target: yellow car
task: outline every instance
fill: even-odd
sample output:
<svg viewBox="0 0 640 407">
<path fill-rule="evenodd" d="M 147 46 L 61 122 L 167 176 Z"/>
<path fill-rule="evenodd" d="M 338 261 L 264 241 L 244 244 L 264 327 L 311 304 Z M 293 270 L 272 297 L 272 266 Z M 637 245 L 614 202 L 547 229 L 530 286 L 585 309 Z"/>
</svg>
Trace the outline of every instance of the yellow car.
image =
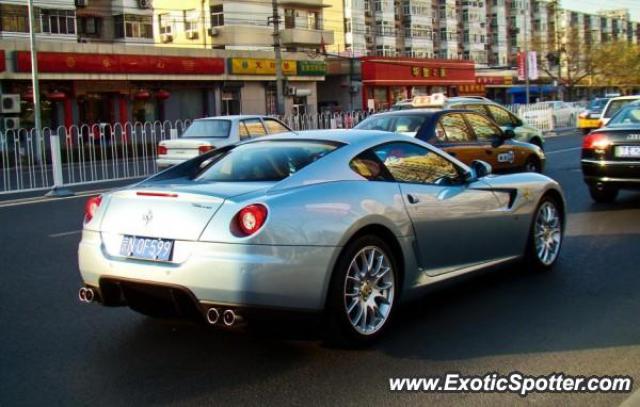
<svg viewBox="0 0 640 407">
<path fill-rule="evenodd" d="M 601 127 L 600 119 L 604 108 L 610 98 L 594 98 L 590 103 L 586 110 L 580 113 L 578 117 L 577 125 L 578 129 L 582 130 L 583 134 L 587 134 L 592 130 Z"/>
</svg>

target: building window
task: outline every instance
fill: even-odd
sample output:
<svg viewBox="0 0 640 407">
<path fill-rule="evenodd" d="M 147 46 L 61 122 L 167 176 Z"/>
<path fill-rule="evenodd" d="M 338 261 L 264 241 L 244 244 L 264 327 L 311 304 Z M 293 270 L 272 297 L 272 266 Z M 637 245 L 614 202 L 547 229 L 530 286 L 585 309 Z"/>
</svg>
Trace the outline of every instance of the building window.
<svg viewBox="0 0 640 407">
<path fill-rule="evenodd" d="M 102 23 L 102 19 L 98 17 L 90 16 L 78 17 L 78 31 L 81 36 L 92 37 L 99 37 L 101 32 Z"/>
<path fill-rule="evenodd" d="M 20 6 L 5 4 L 0 4 L 0 30 L 7 32 L 29 32 L 28 15 L 28 11 L 26 6 Z"/>
<path fill-rule="evenodd" d="M 162 36 L 162 34 L 169 35 L 173 34 L 173 22 L 169 13 L 158 14 L 159 30 L 159 32 Z"/>
<path fill-rule="evenodd" d="M 213 27 L 220 26 L 224 26 L 224 20 L 223 5 L 215 5 L 210 7 L 211 15 L 211 24 Z"/>
<path fill-rule="evenodd" d="M 75 11 L 71 10 L 42 9 L 40 13 L 41 29 L 42 33 L 57 34 L 76 34 L 75 19 Z"/>
<path fill-rule="evenodd" d="M 193 40 L 198 39 L 199 35 L 198 24 L 199 18 L 199 14 L 197 10 L 194 9 L 190 10 L 184 10 L 184 26 L 185 34 L 187 38 Z"/>
<path fill-rule="evenodd" d="M 115 33 L 115 38 L 138 38 L 153 39 L 152 18 L 151 16 L 128 15 L 114 15 Z"/>
</svg>

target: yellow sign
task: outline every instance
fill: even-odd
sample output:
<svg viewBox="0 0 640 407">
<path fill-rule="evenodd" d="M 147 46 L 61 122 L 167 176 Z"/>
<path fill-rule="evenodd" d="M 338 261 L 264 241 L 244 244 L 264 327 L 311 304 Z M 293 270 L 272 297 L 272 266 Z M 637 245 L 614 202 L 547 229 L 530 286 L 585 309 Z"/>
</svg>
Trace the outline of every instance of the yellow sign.
<svg viewBox="0 0 640 407">
<path fill-rule="evenodd" d="M 239 75 L 275 75 L 275 61 L 270 59 L 238 58 L 229 58 L 229 73 Z M 284 75 L 297 75 L 297 66 L 296 61 L 290 60 L 286 60 L 282 62 L 282 70 Z"/>
</svg>

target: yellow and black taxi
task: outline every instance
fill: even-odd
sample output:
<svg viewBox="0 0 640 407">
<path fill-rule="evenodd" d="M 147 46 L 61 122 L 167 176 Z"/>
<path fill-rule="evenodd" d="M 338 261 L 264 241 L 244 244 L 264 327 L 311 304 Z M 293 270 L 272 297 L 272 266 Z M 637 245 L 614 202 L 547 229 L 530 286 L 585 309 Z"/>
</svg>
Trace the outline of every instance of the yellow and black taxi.
<svg viewBox="0 0 640 407">
<path fill-rule="evenodd" d="M 586 110 L 582 112 L 578 115 L 577 126 L 584 134 L 588 134 L 591 130 L 599 128 L 601 125 L 600 119 L 605 106 L 610 99 L 611 98 L 595 98 L 588 105 Z"/>
<path fill-rule="evenodd" d="M 415 137 L 442 149 L 459 160 L 469 165 L 475 160 L 482 160 L 491 164 L 495 172 L 515 172 L 519 171 L 542 172 L 545 162 L 545 155 L 541 148 L 535 145 L 514 140 L 514 132 L 511 128 L 504 130 L 486 115 L 471 110 L 431 108 L 433 109 L 422 109 L 400 110 L 372 115 L 357 125 L 355 129 L 389 131 Z"/>
<path fill-rule="evenodd" d="M 605 127 L 593 131 L 583 139 L 581 164 L 584 180 L 588 186 L 592 198 L 597 202 L 612 202 L 617 196 L 620 189 L 640 189 L 640 102 L 636 102 L 623 108 L 614 115 Z"/>
</svg>

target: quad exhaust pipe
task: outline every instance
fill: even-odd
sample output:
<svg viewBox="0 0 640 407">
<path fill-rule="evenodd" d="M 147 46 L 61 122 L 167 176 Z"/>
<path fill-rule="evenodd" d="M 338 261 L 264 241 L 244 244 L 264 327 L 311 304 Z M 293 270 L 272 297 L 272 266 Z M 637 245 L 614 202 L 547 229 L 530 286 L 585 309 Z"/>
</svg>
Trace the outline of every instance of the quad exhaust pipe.
<svg viewBox="0 0 640 407">
<path fill-rule="evenodd" d="M 242 315 L 237 314 L 233 309 L 227 309 L 223 311 L 215 307 L 210 307 L 206 312 L 206 318 L 207 322 L 211 325 L 215 325 L 222 321 L 223 326 L 230 327 L 235 326 L 243 321 Z"/>
<path fill-rule="evenodd" d="M 92 288 L 86 287 L 82 287 L 79 289 L 78 296 L 80 301 L 86 303 L 90 303 L 94 301 L 96 297 L 95 292 Z"/>
</svg>

